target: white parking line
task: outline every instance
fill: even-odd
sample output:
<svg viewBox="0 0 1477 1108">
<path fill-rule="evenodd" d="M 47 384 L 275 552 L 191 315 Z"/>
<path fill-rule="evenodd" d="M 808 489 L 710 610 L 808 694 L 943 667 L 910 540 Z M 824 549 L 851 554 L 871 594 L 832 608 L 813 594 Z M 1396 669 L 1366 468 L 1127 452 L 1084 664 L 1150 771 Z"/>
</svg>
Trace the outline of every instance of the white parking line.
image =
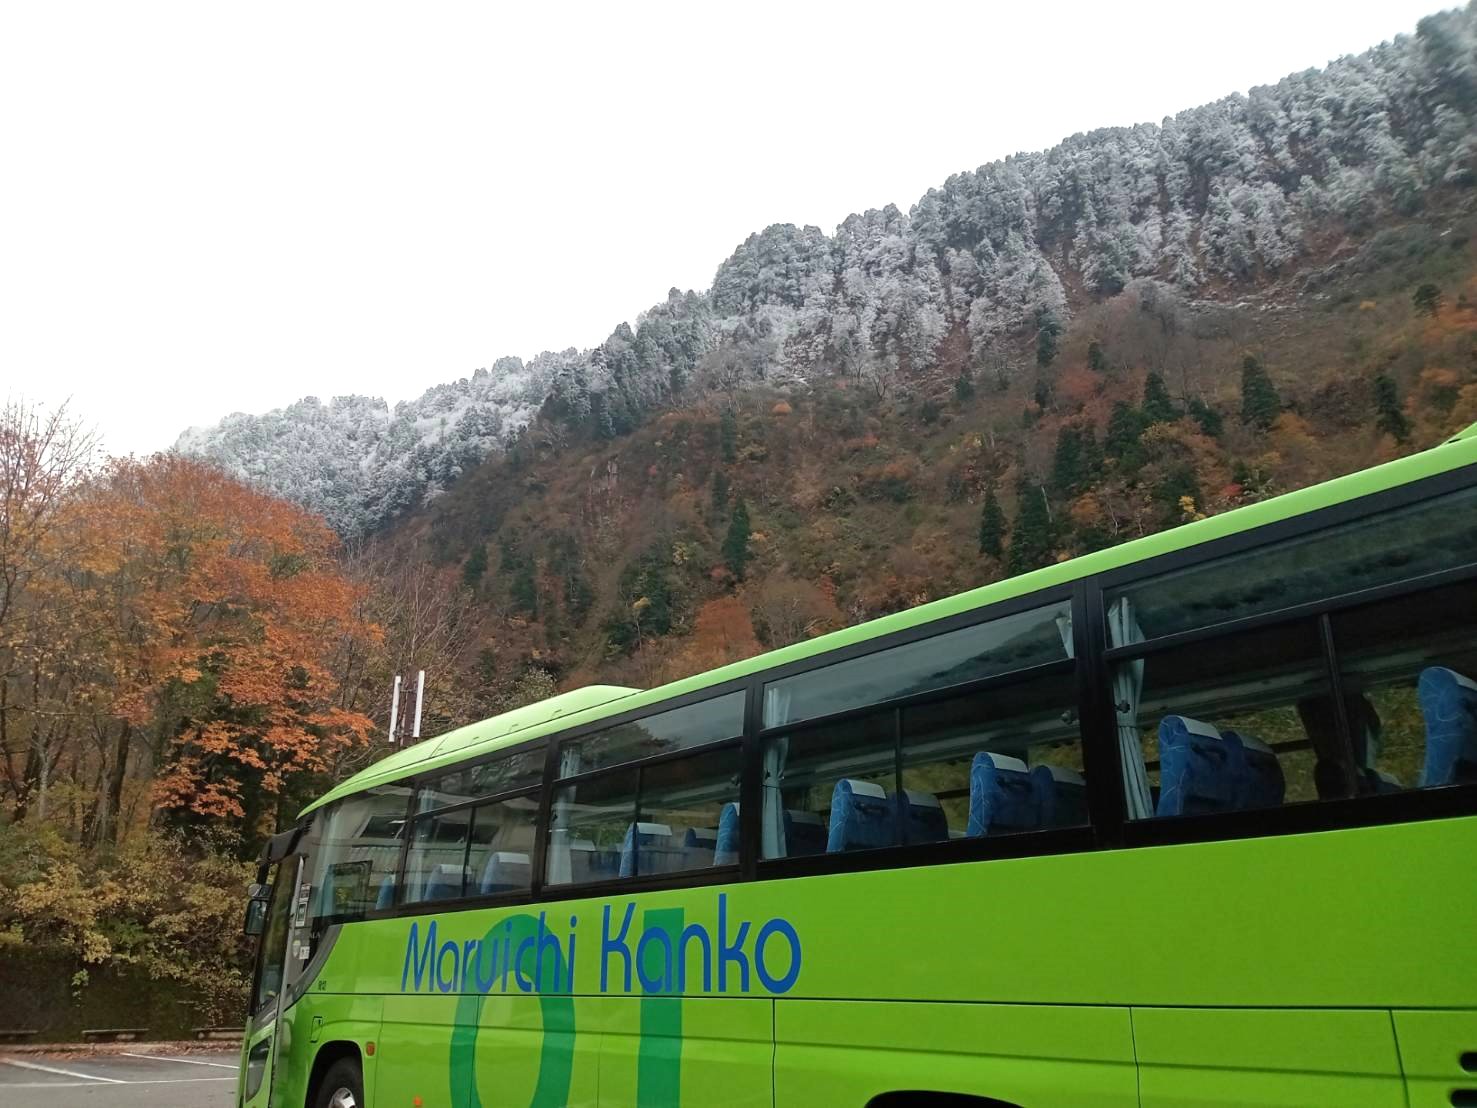
<svg viewBox="0 0 1477 1108">
<path fill-rule="evenodd" d="M 119 1052 L 122 1056 L 161 1061 L 217 1067 L 235 1070 L 239 1068 L 237 1064 L 228 1064 L 188 1058 L 159 1056 L 128 1052 Z"/>
<path fill-rule="evenodd" d="M 237 1079 L 232 1077 L 204 1077 L 198 1078 L 163 1079 L 149 1079 L 133 1081 L 99 1078 L 93 1078 L 83 1081 L 6 1083 L 0 1086 L 0 1091 L 11 1089 L 47 1089 L 75 1087 L 90 1087 L 100 1082 L 105 1082 L 135 1085 L 159 1085 L 170 1084 L 231 1082 Z"/>
<path fill-rule="evenodd" d="M 118 1079 L 93 1075 L 39 1064 L 11 1059 L 4 1059 L 5 1064 L 28 1070 L 36 1071 L 101 1083 L 129 1083 Z"/>
</svg>

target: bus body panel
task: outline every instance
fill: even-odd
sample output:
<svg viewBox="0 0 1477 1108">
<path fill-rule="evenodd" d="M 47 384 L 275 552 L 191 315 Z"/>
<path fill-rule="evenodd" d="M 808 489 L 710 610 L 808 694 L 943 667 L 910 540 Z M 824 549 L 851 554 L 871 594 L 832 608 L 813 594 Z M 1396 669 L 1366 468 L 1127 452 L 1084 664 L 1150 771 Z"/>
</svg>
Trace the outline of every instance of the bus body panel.
<svg viewBox="0 0 1477 1108">
<path fill-rule="evenodd" d="M 1103 1007 L 780 1000 L 776 1002 L 775 1099 L 776 1105 L 863 1105 L 881 1093 L 934 1091 L 973 1094 L 1031 1106 L 1076 1105 L 1129 1106 L 1138 1104 L 1132 1033 L 1128 1009 Z"/>
<path fill-rule="evenodd" d="M 445 1105 L 465 1108 L 465 1098 L 454 1097 L 452 1089 L 453 1071 L 449 1051 L 455 1016 L 455 1001 L 447 997 L 391 994 L 383 999 L 383 1015 L 376 1047 L 376 1094 L 372 1104 L 391 1105 L 412 1105 L 418 1096 L 424 1105 Z M 508 1074 L 508 1079 L 517 1079 L 517 1069 Z M 523 1066 L 530 1064 L 524 1055 Z"/>
<path fill-rule="evenodd" d="M 1295 1010 L 1135 1008 L 1132 1015 L 1143 1105 L 1147 1108 L 1230 1108 L 1241 1106 L 1289 1108 L 1316 1104 L 1402 1108 L 1405 1095 L 1392 1025 L 1387 1011 L 1321 1009 Z"/>
<path fill-rule="evenodd" d="M 678 1104 L 721 1104 L 738 1108 L 758 1108 L 772 1104 L 773 1003 L 763 999 L 648 997 L 602 998 L 599 1102 L 602 1108 L 650 1108 Z"/>
<path fill-rule="evenodd" d="M 1477 918 L 1477 887 L 1462 868 L 1431 863 L 1477 854 L 1477 818 L 1461 818 L 1278 837 L 860 872 L 565 901 L 543 907 L 544 927 L 564 945 L 575 918 L 574 994 L 522 992 L 517 973 L 491 975 L 479 992 L 477 939 L 505 932 L 508 920 L 538 920 L 527 906 L 458 910 L 346 924 L 307 994 L 287 1011 L 292 1025 L 364 1019 L 383 996 L 371 1103 L 478 1104 L 579 1104 L 766 1103 L 772 1076 L 778 1103 L 808 1103 L 827 1089 L 872 1094 L 929 1079 L 941 1088 L 1036 1102 L 1113 1101 L 1133 1078 L 1135 1033 L 1146 1103 L 1381 1103 L 1401 1094 L 1390 1008 L 1460 1009 L 1477 999 L 1470 921 Z M 1398 1013 L 1406 1068 L 1415 1082 L 1458 1082 L 1457 1056 L 1477 1046 L 1473 1012 Z M 773 919 L 785 921 L 799 939 L 802 965 L 784 994 L 770 993 L 755 966 L 757 932 Z M 282 1041 L 297 1098 L 313 1054 L 294 1033 Z M 763 954 L 771 981 L 788 973 L 790 952 L 776 939 Z M 680 958 L 668 971 L 664 943 L 641 943 L 648 930 L 663 930 Z M 681 940 L 691 924 L 707 935 Z"/>
<path fill-rule="evenodd" d="M 1408 1084 L 1410 1108 L 1446 1107 L 1455 1103 L 1477 1103 L 1477 1010 L 1394 1011 L 1393 1017 L 1401 1060 Z M 1459 1091 L 1466 1093 L 1466 1101 L 1453 1100 L 1453 1094 Z"/>
<path fill-rule="evenodd" d="M 635 952 L 642 917 L 672 910 L 705 929 L 710 941 L 681 943 L 684 996 L 769 996 L 754 968 L 756 931 L 772 918 L 788 922 L 800 942 L 803 961 L 788 998 L 1263 1008 L 1464 1008 L 1477 1001 L 1477 959 L 1472 959 L 1472 921 L 1477 919 L 1477 884 L 1456 860 L 1477 857 L 1477 816 L 1305 834 L 882 870 L 630 894 L 619 898 L 556 902 L 554 920 L 576 916 L 575 994 L 613 996 L 644 991 L 635 969 L 627 985 L 623 951 Z M 417 969 L 434 926 L 448 993 L 477 992 L 473 972 L 451 981 L 452 953 L 529 909 L 521 907 L 456 910 L 348 924 L 320 974 L 329 989 L 396 995 L 439 992 L 430 965 Z M 785 943 L 769 942 L 765 962 L 773 977 L 787 969 Z M 519 992 L 512 974 L 494 979 L 490 993 Z M 628 907 L 634 921 L 621 944 L 618 923 Z M 720 967 L 720 938 L 731 948 Z"/>
</svg>

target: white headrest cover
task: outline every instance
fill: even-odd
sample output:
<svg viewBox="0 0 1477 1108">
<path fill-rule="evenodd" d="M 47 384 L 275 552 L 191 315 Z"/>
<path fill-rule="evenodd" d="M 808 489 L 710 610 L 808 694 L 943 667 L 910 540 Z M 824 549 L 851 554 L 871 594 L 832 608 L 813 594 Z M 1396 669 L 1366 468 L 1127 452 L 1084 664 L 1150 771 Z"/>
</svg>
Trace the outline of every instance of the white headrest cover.
<svg viewBox="0 0 1477 1108">
<path fill-rule="evenodd" d="M 992 752 L 986 752 L 996 769 L 1005 770 L 1022 773 L 1027 773 L 1026 763 L 1021 759 Z"/>
<path fill-rule="evenodd" d="M 1272 754 L 1273 752 L 1269 746 L 1263 741 L 1251 736 L 1236 732 L 1237 737 L 1239 738 L 1244 748 L 1254 750 L 1265 753 Z"/>
<path fill-rule="evenodd" d="M 853 779 L 844 779 L 853 794 L 859 796 L 864 796 L 877 799 L 885 799 L 886 791 L 882 786 L 874 783 L 861 781 Z"/>
<path fill-rule="evenodd" d="M 596 849 L 592 840 L 584 839 L 572 840 L 567 846 L 571 850 L 592 851 Z"/>
<path fill-rule="evenodd" d="M 914 790 L 903 790 L 909 804 L 915 806 L 924 807 L 941 808 L 941 804 L 936 795 L 929 792 Z"/>
<path fill-rule="evenodd" d="M 1456 671 L 1448 669 L 1447 672 L 1450 673 L 1457 683 L 1463 687 L 1473 691 L 1477 691 L 1477 682 Z"/>
<path fill-rule="evenodd" d="M 498 851 L 493 853 L 493 858 L 500 863 L 515 864 L 520 864 L 525 865 L 530 864 L 530 859 L 528 853 L 502 851 Z"/>
<path fill-rule="evenodd" d="M 1188 717 L 1180 716 L 1180 720 L 1189 734 L 1220 740 L 1222 735 L 1219 729 L 1212 724 Z"/>
<path fill-rule="evenodd" d="M 671 832 L 669 825 L 656 823 L 640 822 L 635 825 L 638 833 L 649 835 L 659 835 L 670 836 Z"/>
<path fill-rule="evenodd" d="M 1066 767 L 1052 765 L 1047 767 L 1053 780 L 1060 783 L 1065 783 L 1085 785 L 1085 779 L 1080 772 Z"/>
</svg>

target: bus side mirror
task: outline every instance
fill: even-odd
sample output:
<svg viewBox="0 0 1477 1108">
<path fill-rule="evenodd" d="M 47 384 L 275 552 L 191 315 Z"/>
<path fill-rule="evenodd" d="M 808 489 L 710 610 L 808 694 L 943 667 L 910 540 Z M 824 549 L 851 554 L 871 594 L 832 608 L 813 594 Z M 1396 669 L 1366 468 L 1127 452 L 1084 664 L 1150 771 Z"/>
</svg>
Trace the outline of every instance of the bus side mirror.
<svg viewBox="0 0 1477 1108">
<path fill-rule="evenodd" d="M 250 936 L 258 936 L 263 933 L 267 910 L 268 900 L 266 895 L 256 895 L 252 895 L 247 904 L 243 926 L 243 934 Z M 271 889 L 267 886 L 253 886 L 252 892 L 255 894 L 258 888 Z"/>
</svg>

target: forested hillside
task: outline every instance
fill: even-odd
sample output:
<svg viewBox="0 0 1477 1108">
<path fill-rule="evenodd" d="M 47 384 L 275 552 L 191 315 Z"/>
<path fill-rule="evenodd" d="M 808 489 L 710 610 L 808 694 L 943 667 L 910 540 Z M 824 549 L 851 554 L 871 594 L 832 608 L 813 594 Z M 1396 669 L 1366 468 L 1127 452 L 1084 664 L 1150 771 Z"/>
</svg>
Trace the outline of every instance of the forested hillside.
<svg viewBox="0 0 1477 1108">
<path fill-rule="evenodd" d="M 676 291 L 593 349 L 500 359 L 491 369 L 389 411 L 366 398 L 311 401 L 263 417 L 233 416 L 216 429 L 188 433 L 179 445 L 323 513 L 345 533 L 369 531 L 443 491 L 487 453 L 531 431 L 531 415 L 542 404 L 544 434 L 626 435 L 671 409 L 754 388 L 779 389 L 803 397 L 822 380 L 848 376 L 884 393 L 940 371 L 975 368 L 1021 374 L 1013 354 L 1024 338 L 1050 351 L 1073 318 L 1140 278 L 1158 280 L 1179 296 L 1226 302 L 1276 285 L 1292 296 L 1312 290 L 1301 280 L 1390 224 L 1462 207 L 1477 173 L 1477 10 L 1470 8 L 1424 19 L 1416 31 L 1370 51 L 1149 124 L 1102 130 L 953 176 L 904 213 L 893 206 L 848 217 L 833 233 L 781 224 L 751 236 L 718 270 L 707 293 Z"/>
<path fill-rule="evenodd" d="M 1232 306 L 1186 299 L 1161 283 L 1141 280 L 1079 312 L 1046 352 L 1027 335 L 983 363 L 961 353 L 953 366 L 881 380 L 860 374 L 829 376 L 800 393 L 750 388 L 669 410 L 627 435 L 566 437 L 544 425 L 404 524 L 389 542 L 408 560 L 429 558 L 460 582 L 481 645 L 468 666 L 469 687 L 506 692 L 522 680 L 575 685 L 598 679 L 645 686 L 1256 500 L 1429 446 L 1477 419 L 1477 220 L 1464 216 L 1391 226 L 1342 261 L 1305 273 L 1307 292 L 1270 291 Z"/>
</svg>

